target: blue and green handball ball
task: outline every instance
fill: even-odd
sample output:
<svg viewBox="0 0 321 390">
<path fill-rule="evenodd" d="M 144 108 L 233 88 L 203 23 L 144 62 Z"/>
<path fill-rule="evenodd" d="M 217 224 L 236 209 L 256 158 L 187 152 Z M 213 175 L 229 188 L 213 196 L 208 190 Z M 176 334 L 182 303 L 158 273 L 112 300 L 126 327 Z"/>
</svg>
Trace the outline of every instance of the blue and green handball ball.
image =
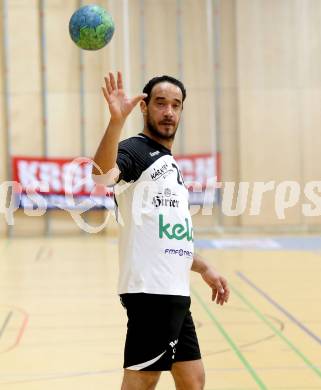
<svg viewBox="0 0 321 390">
<path fill-rule="evenodd" d="M 103 8 L 97 5 L 86 5 L 75 11 L 70 20 L 69 25 L 69 32 L 72 39 L 76 44 L 79 47 L 86 50 L 99 50 L 109 43 L 112 38 L 115 28 L 113 20 L 110 14 Z"/>
</svg>

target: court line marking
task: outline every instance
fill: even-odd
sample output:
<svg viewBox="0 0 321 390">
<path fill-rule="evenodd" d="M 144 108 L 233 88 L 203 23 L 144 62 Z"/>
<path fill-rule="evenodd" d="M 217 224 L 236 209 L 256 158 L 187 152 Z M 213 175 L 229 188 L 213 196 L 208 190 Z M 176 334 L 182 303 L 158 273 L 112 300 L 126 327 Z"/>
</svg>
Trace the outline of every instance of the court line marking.
<svg viewBox="0 0 321 390">
<path fill-rule="evenodd" d="M 234 352 L 252 377 L 259 387 L 261 389 L 267 390 L 268 389 L 256 372 L 241 352 L 233 340 L 224 328 L 213 314 L 212 312 L 194 288 L 191 288 L 192 293 L 196 298 L 199 303 L 203 308 L 212 321 L 223 336 L 231 347 Z"/>
<path fill-rule="evenodd" d="M 231 290 L 236 294 L 243 303 L 251 309 L 257 316 L 259 318 L 277 334 L 290 348 L 294 352 L 304 361 L 306 365 L 310 368 L 321 378 L 321 370 L 308 359 L 290 340 L 272 324 L 258 308 L 243 296 L 243 294 L 234 287 L 230 285 Z"/>
<path fill-rule="evenodd" d="M 260 371 L 296 371 L 300 370 L 301 371 L 305 371 L 309 369 L 306 365 L 302 365 L 304 366 L 272 366 L 274 367 L 256 366 L 255 368 Z M 226 368 L 207 368 L 207 371 L 224 372 L 231 372 L 244 371 L 244 367 L 238 367 L 232 368 L 234 367 L 230 367 Z M 318 367 L 321 368 L 321 366 Z"/>
<path fill-rule="evenodd" d="M 52 374 L 46 375 L 46 374 L 38 376 L 35 375 L 33 378 L 15 379 L 10 381 L 6 381 L 0 382 L 1 385 L 6 385 L 26 383 L 40 382 L 44 382 L 54 380 L 66 379 L 71 378 L 87 376 L 92 376 L 110 374 L 118 372 L 122 372 L 123 370 L 119 368 L 116 369 L 105 370 L 93 371 L 75 372 L 71 372 Z"/>
<path fill-rule="evenodd" d="M 315 389 L 320 390 L 320 386 L 316 387 L 315 386 L 311 387 L 312 386 L 307 387 L 305 386 L 304 388 L 300 386 L 293 386 L 295 387 L 289 386 L 273 386 L 268 390 L 311 390 Z M 244 387 L 240 388 L 241 387 L 227 387 L 229 388 L 223 387 L 225 388 L 219 387 L 213 387 L 209 388 L 206 388 L 206 390 L 256 390 L 256 389 L 248 387 Z"/>
<path fill-rule="evenodd" d="M 0 340 L 2 336 L 11 318 L 13 314 L 13 313 L 14 312 L 10 311 L 7 316 L 0 330 Z"/>
<path fill-rule="evenodd" d="M 272 334 L 266 336 L 257 340 L 256 340 L 242 344 L 239 345 L 239 349 L 243 349 L 243 350 L 247 348 L 267 341 L 273 338 L 277 337 L 277 336 L 273 331 Z M 203 352 L 203 356 L 208 356 L 229 352 L 231 348 L 226 348 L 216 351 L 209 351 L 206 353 Z M 268 317 L 279 325 L 280 325 L 280 331 L 284 331 L 284 323 L 280 320 L 274 316 L 268 315 Z M 225 321 L 225 324 L 231 324 L 235 325 L 235 324 L 239 325 L 241 323 L 239 322 L 231 322 Z M 243 309 L 244 311 L 248 311 L 248 309 Z"/>
<path fill-rule="evenodd" d="M 29 315 L 27 314 L 25 314 L 24 320 L 21 327 L 18 335 L 14 345 L 9 349 L 5 352 L 7 352 L 13 349 L 18 346 L 25 332 L 29 319 Z"/>
<path fill-rule="evenodd" d="M 18 346 L 24 334 L 29 320 L 29 316 L 27 312 L 26 313 L 23 309 L 17 308 L 19 307 L 10 306 L 10 308 L 12 308 L 18 311 L 23 317 L 23 321 L 21 327 L 19 328 L 19 332 L 15 341 L 13 345 L 9 346 L 7 349 L 0 351 L 0 354 L 6 353 L 10 351 Z"/>
<path fill-rule="evenodd" d="M 5 379 L 4 381 L 0 381 L 0 385 L 6 385 L 26 383 L 41 382 L 47 382 L 60 379 L 68 379 L 77 377 L 92 376 L 98 376 L 108 374 L 112 374 L 118 372 L 122 372 L 122 368 L 118 368 L 114 369 L 105 370 L 97 371 L 71 372 L 42 373 L 40 374 L 16 373 L 14 375 L 10 374 L 1 374 L 1 378 Z M 206 371 L 217 372 L 226 372 L 243 371 L 245 368 L 232 368 L 210 368 Z M 304 390 L 313 389 L 320 389 L 320 387 L 311 387 L 305 388 L 294 386 L 296 387 L 271 387 L 271 389 L 300 389 Z M 215 390 L 249 390 L 253 388 L 248 387 L 244 387 L 240 388 L 228 387 L 230 388 L 215 388 Z M 301 369 L 307 369 L 307 366 L 301 367 L 294 366 L 289 368 L 293 370 Z M 259 367 L 260 370 L 270 369 L 271 368 Z M 278 369 L 281 367 L 273 367 L 272 369 Z M 282 367 L 286 369 L 287 367 Z"/>
<path fill-rule="evenodd" d="M 89 371 L 89 369 L 84 372 L 59 372 L 43 373 L 45 372 L 37 373 L 19 372 L 9 373 L 1 372 L 1 379 L 12 379 L 12 378 L 16 380 L 20 377 L 24 379 L 38 379 L 46 377 L 57 377 L 60 375 L 93 375 L 97 373 L 101 375 L 101 371 Z M 260 366 L 256 366 L 256 369 L 262 371 L 296 371 L 298 370 L 305 371 L 309 368 L 305 365 L 300 366 L 278 366 L 270 367 Z M 245 371 L 245 367 L 232 367 L 220 368 L 213 367 L 205 369 L 206 371 L 213 372 L 241 372 Z M 123 368 L 115 368 L 117 369 L 104 370 L 104 372 L 110 371 L 114 372 L 115 371 L 123 372 Z M 1 385 L 4 382 L 0 382 Z"/>
<path fill-rule="evenodd" d="M 299 327 L 306 333 L 316 341 L 320 344 L 321 344 L 321 339 L 302 323 L 297 319 L 289 312 L 279 304 L 264 291 L 252 282 L 246 275 L 239 271 L 236 271 L 236 275 L 238 276 L 245 282 L 249 285 L 261 295 L 270 303 L 278 309 L 288 318 Z"/>
</svg>

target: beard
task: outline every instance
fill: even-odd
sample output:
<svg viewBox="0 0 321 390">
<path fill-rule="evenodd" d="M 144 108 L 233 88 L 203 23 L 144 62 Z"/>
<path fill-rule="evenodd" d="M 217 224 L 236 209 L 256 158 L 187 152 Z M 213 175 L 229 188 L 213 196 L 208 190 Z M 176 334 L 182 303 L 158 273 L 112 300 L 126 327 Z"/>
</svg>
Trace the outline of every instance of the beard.
<svg viewBox="0 0 321 390">
<path fill-rule="evenodd" d="M 176 131 L 177 133 L 178 124 L 177 124 L 172 133 L 167 134 L 162 133 L 150 119 L 149 114 L 147 116 L 147 126 L 150 132 L 155 136 L 161 139 L 166 140 L 173 140 L 175 139 Z"/>
</svg>

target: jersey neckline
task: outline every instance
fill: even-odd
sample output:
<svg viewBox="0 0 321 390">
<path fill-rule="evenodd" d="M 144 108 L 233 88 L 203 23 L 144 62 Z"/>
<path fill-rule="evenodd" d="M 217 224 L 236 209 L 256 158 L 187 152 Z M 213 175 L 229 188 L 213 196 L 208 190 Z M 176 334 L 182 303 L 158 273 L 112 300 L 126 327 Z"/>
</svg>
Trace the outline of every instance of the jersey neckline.
<svg viewBox="0 0 321 390">
<path fill-rule="evenodd" d="M 137 135 L 142 136 L 150 143 L 153 144 L 156 148 L 165 150 L 165 151 L 171 155 L 172 155 L 171 150 L 167 148 L 163 145 L 154 140 L 142 132 Z"/>
</svg>

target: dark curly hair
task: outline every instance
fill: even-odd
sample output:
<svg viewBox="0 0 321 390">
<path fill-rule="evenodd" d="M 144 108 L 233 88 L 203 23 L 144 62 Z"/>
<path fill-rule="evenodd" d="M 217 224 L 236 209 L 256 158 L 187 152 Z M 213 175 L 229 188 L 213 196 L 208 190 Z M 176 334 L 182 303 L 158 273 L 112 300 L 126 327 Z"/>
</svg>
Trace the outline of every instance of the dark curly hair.
<svg viewBox="0 0 321 390">
<path fill-rule="evenodd" d="M 144 86 L 143 91 L 144 94 L 145 92 L 148 96 L 144 99 L 142 99 L 146 102 L 147 106 L 149 102 L 151 97 L 151 92 L 154 86 L 159 83 L 164 82 L 168 82 L 177 86 L 181 89 L 182 93 L 183 101 L 183 103 L 186 97 L 186 90 L 182 82 L 175 78 L 171 76 L 165 75 L 162 76 L 159 76 L 155 77 L 148 81 L 148 83 Z"/>
</svg>

